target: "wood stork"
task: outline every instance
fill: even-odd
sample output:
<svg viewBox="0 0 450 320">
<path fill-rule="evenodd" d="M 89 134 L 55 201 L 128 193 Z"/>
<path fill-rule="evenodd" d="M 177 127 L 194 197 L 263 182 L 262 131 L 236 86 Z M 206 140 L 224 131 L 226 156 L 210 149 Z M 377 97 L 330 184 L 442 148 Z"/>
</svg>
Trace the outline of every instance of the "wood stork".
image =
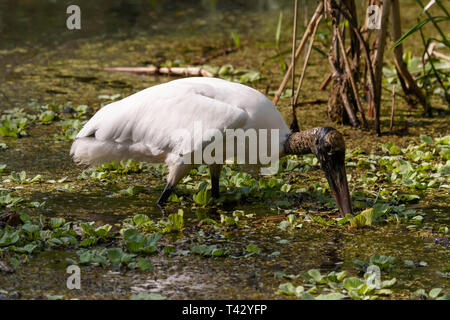
<svg viewBox="0 0 450 320">
<path fill-rule="evenodd" d="M 167 184 L 158 201 L 160 206 L 165 203 L 176 185 L 195 165 L 182 160 L 184 156 L 206 148 L 212 141 L 210 136 L 201 137 L 201 143 L 186 143 L 181 136 L 173 133 L 182 128 L 195 135 L 193 123 L 201 123 L 205 129 L 213 129 L 222 133 L 229 129 L 278 130 L 277 148 L 279 157 L 289 154 L 301 155 L 311 153 L 317 157 L 325 174 L 341 215 L 352 212 L 345 168 L 345 145 L 343 137 L 337 130 L 329 127 L 320 127 L 298 132 L 290 132 L 282 116 L 271 101 L 259 91 L 244 85 L 215 78 L 192 77 L 172 81 L 148 88 L 102 108 L 88 121 L 76 137 L 70 152 L 76 163 L 93 165 L 108 161 L 132 159 L 154 163 L 166 163 L 169 171 Z M 209 163 L 213 197 L 219 197 L 219 178 L 223 162 Z"/>
</svg>

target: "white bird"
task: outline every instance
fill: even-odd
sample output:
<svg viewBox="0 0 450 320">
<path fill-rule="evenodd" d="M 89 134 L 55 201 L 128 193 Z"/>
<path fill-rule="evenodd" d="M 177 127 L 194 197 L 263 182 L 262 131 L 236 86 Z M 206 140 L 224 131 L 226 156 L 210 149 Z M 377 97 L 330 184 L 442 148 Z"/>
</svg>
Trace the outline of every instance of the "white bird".
<svg viewBox="0 0 450 320">
<path fill-rule="evenodd" d="M 195 153 L 204 151 L 216 140 L 212 139 L 212 134 L 200 136 L 200 141 L 192 143 L 186 136 L 196 136 L 195 126 L 200 124 L 204 132 L 211 129 L 226 136 L 226 129 L 253 129 L 260 133 L 278 131 L 278 139 L 274 147 L 268 133 L 267 150 L 278 150 L 277 158 L 289 154 L 301 154 L 312 153 L 318 158 L 327 178 L 341 215 L 352 212 L 344 164 L 345 144 L 342 135 L 335 129 L 328 127 L 321 127 L 293 133 L 289 130 L 282 116 L 271 101 L 257 90 L 244 85 L 215 78 L 194 77 L 176 80 L 151 87 L 103 107 L 88 121 L 76 137 L 70 152 L 76 163 L 93 165 L 108 161 L 117 161 L 131 159 L 153 163 L 166 163 L 169 171 L 167 184 L 158 201 L 158 205 L 164 205 L 177 183 L 193 168 L 201 163 L 192 164 L 186 162 L 186 155 L 192 159 Z M 209 164 L 213 197 L 219 197 L 219 177 L 224 159 Z M 251 146 L 246 146 L 246 161 L 248 162 Z M 263 163 L 257 151 L 257 165 Z M 227 157 L 224 150 L 223 158 Z"/>
</svg>

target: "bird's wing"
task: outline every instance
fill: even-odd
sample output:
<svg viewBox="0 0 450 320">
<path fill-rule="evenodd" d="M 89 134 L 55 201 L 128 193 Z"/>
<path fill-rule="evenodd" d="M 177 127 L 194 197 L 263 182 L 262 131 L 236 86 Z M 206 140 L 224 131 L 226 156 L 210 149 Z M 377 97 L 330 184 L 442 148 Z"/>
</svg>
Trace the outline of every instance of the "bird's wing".
<svg viewBox="0 0 450 320">
<path fill-rule="evenodd" d="M 183 155 L 194 152 L 203 146 L 213 135 L 212 131 L 197 140 L 199 127 L 204 133 L 211 129 L 224 133 L 226 129 L 243 128 L 248 119 L 248 114 L 244 109 L 218 99 L 216 94 L 217 88 L 203 84 L 177 82 L 169 83 L 152 87 L 137 93 L 120 101 L 108 105 L 101 109 L 90 119 L 79 133 L 77 139 L 91 137 L 98 141 L 129 146 L 129 150 L 146 149 L 145 152 L 154 156 Z M 130 150 L 130 157 L 133 158 L 133 154 Z M 191 143 L 193 138 L 195 143 Z"/>
</svg>

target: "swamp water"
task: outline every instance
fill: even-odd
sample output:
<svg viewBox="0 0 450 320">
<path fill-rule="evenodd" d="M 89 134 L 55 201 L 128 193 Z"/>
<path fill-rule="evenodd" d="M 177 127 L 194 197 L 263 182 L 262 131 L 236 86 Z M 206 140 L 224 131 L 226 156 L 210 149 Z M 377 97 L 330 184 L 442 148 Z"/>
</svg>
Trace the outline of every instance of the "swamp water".
<svg viewBox="0 0 450 320">
<path fill-rule="evenodd" d="M 233 44 L 232 31 L 240 36 L 240 50 L 208 62 L 212 67 L 232 64 L 235 69 L 260 70 L 265 79 L 249 84 L 264 92 L 275 90 L 282 77 L 278 64 L 270 64 L 268 58 L 289 47 L 291 5 L 289 1 L 205 1 L 198 2 L 152 1 L 109 1 L 106 6 L 97 1 L 78 1 L 82 11 L 82 31 L 64 30 L 66 2 L 42 1 L 38 4 L 15 0 L 0 3 L 0 112 L 20 108 L 13 113 L 18 117 L 38 116 L 38 120 L 29 117 L 25 135 L 20 138 L 0 137 L 0 164 L 7 165 L 1 172 L 0 192 L 22 200 L 16 204 L 4 200 L 0 205 L 0 214 L 14 212 L 30 217 L 30 224 L 38 227 L 38 234 L 22 230 L 15 249 L 5 240 L 0 246 L 0 261 L 13 268 L 14 272 L 0 271 L 0 298 L 97 299 L 109 298 L 126 299 L 140 293 L 157 293 L 170 299 L 279 299 L 296 296 L 276 293 L 280 285 L 290 282 L 317 297 L 321 293 L 359 291 L 354 288 L 330 287 L 329 282 L 296 275 L 318 268 L 323 275 L 347 270 L 348 276 L 363 279 L 363 273 L 354 260 L 367 261 L 375 254 L 396 258 L 382 268 L 382 280 L 397 279 L 390 293 L 378 294 L 380 298 L 410 299 L 416 290 L 440 287 L 443 293 L 449 293 L 448 174 L 441 168 L 446 164 L 444 143 L 423 144 L 421 133 L 436 139 L 448 135 L 448 116 L 423 119 L 419 110 L 408 110 L 401 100 L 398 107 L 401 121 L 395 134 L 376 137 L 367 132 L 337 126 L 345 135 L 348 149 L 347 162 L 356 213 L 380 203 L 390 206 L 372 225 L 356 228 L 336 222 L 336 210 L 323 174 L 312 157 L 294 157 L 287 160 L 281 173 L 266 183 L 239 173 L 237 168 L 222 173 L 223 203 L 202 205 L 200 196 L 195 202 L 201 181 L 208 181 L 207 170 L 194 171 L 179 187 L 163 218 L 155 203 L 164 185 L 164 168 L 133 164 L 100 168 L 94 173 L 82 174 L 83 168 L 76 167 L 68 154 L 71 143 L 71 128 L 77 128 L 76 120 L 85 121 L 103 104 L 158 83 L 169 81 L 172 77 L 103 72 L 103 67 L 184 64 Z M 85 254 L 85 263 L 80 263 L 82 253 L 120 248 L 131 254 L 130 241 L 118 234 L 102 237 L 80 226 L 81 222 L 95 222 L 95 228 L 110 224 L 111 233 L 130 228 L 130 218 L 144 216 L 151 219 L 138 227 L 145 237 L 162 231 L 162 236 L 151 253 L 136 252 L 129 262 L 125 256 L 119 264 L 111 251 L 105 265 Z M 410 162 L 415 172 L 420 163 L 427 161 L 431 166 L 418 183 L 435 183 L 429 187 L 412 187 L 390 181 L 396 156 Z M 318 55 L 313 59 L 301 99 L 326 99 L 328 94 L 317 89 L 328 71 L 326 60 Z M 304 106 L 297 112 L 302 128 L 329 124 L 325 105 Z M 66 267 L 76 261 L 81 266 L 81 290 L 68 290 Z M 182 208 L 184 224 L 181 232 L 167 232 L 169 214 L 175 215 Z M 279 50 L 266 42 L 273 42 L 280 10 L 284 12 L 283 33 Z M 76 244 L 57 234 L 62 226 L 52 219 L 63 218 L 73 232 Z M 136 267 L 131 263 L 140 258 L 149 261 L 153 267 Z M 278 106 L 288 121 L 288 98 Z M 53 109 L 55 118 L 47 121 L 40 114 Z M 385 145 L 390 142 L 405 149 L 399 153 Z M 411 155 L 415 151 L 431 152 L 429 158 Z M 383 156 L 391 157 L 386 167 L 378 163 Z M 24 170 L 27 177 L 10 178 Z M 388 92 L 383 104 L 388 109 L 390 99 Z M 374 296 L 358 292 L 358 298 Z M 93 244 L 81 241 L 94 237 Z M 46 230 L 53 235 L 46 239 Z M 435 98 L 434 105 L 443 103 Z"/>
</svg>

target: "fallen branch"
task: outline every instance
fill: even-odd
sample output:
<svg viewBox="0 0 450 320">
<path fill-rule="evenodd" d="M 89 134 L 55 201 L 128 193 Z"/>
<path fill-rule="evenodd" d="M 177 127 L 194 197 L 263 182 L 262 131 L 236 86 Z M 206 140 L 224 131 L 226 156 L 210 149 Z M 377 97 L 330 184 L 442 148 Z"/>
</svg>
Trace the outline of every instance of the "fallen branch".
<svg viewBox="0 0 450 320">
<path fill-rule="evenodd" d="M 166 75 L 187 76 L 196 76 L 211 77 L 215 77 L 212 73 L 200 67 L 175 67 L 171 68 L 167 67 L 163 67 L 159 68 L 155 66 L 149 67 L 122 67 L 108 68 L 104 68 L 105 71 L 120 72 L 126 72 L 138 74 L 162 74 Z"/>
<path fill-rule="evenodd" d="M 305 105 L 312 105 L 325 104 L 329 101 L 328 100 L 322 99 L 315 99 L 317 100 L 312 100 L 302 101 L 295 104 L 295 107 L 299 107 Z"/>
</svg>

